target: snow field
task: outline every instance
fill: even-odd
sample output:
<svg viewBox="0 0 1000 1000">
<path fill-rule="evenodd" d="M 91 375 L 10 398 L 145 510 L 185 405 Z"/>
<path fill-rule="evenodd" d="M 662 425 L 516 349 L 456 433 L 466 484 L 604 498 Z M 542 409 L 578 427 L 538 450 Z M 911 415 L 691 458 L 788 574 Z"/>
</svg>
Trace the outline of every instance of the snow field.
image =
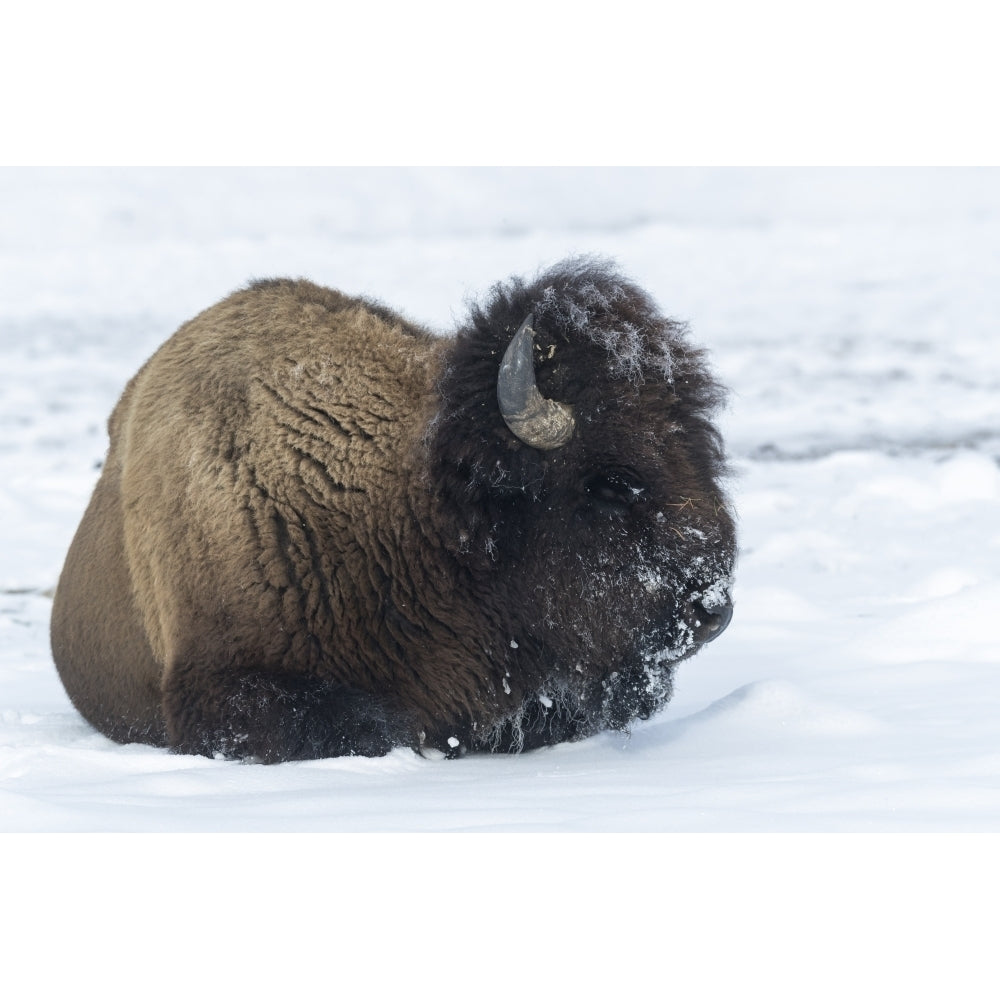
<svg viewBox="0 0 1000 1000">
<path fill-rule="evenodd" d="M 0 171 L 0 630 L 0 828 L 12 831 L 926 831 L 996 831 L 1000 817 L 1000 645 L 994 624 L 1000 601 L 1000 336 L 1000 188 L 997 171 L 100 171 Z M 399 750 L 380 760 L 330 760 L 265 767 L 179 756 L 142 746 L 116 746 L 92 731 L 71 708 L 47 652 L 50 594 L 106 449 L 105 420 L 128 377 L 178 324 L 252 277 L 290 273 L 376 297 L 444 333 L 463 312 L 463 299 L 514 273 L 529 273 L 574 251 L 610 254 L 707 348 L 733 396 L 722 422 L 732 453 L 741 545 L 733 623 L 724 638 L 680 666 L 672 704 L 628 735 L 611 734 L 518 757 L 473 757 L 447 762 Z"/>
</svg>

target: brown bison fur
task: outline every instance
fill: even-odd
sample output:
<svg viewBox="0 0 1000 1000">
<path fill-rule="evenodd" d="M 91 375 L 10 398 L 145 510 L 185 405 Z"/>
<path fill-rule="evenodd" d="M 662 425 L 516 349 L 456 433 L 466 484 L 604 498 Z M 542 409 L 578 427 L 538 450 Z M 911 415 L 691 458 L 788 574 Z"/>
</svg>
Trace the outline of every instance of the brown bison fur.
<svg viewBox="0 0 1000 1000">
<path fill-rule="evenodd" d="M 347 754 L 379 755 L 396 746 L 513 751 L 580 737 L 647 717 L 670 696 L 673 668 L 728 623 L 735 532 L 719 484 L 724 462 L 720 439 L 709 420 L 722 395 L 682 326 L 663 317 L 646 294 L 602 261 L 570 260 L 529 282 L 498 284 L 452 338 L 438 338 L 381 306 L 303 281 L 257 281 L 184 324 L 130 381 L 109 422 L 111 450 L 67 558 L 52 610 L 52 645 L 56 664 L 74 704 L 95 727 L 117 741 L 144 741 L 188 752 L 270 762 Z M 575 429 L 567 445 L 548 450 L 527 445 L 507 427 L 497 403 L 498 368 L 513 333 L 533 313 L 535 373 L 540 394 L 571 406 Z"/>
</svg>

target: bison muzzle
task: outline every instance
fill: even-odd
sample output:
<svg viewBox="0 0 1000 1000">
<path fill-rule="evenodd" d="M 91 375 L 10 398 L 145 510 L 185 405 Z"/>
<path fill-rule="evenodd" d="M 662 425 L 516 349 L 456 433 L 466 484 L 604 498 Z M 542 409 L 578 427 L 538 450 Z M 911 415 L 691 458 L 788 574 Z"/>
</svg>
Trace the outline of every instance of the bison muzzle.
<svg viewBox="0 0 1000 1000">
<path fill-rule="evenodd" d="M 631 725 L 667 703 L 675 667 L 728 625 L 735 544 L 733 520 L 720 486 L 726 459 L 711 417 L 724 395 L 682 325 L 663 316 L 648 296 L 605 261 L 579 257 L 526 281 L 498 283 L 451 339 L 433 335 L 379 304 L 298 280 L 257 281 L 184 324 L 131 379 L 109 421 L 110 451 L 60 577 L 52 615 L 52 649 L 63 682 L 77 709 L 101 732 L 120 742 L 141 741 L 185 752 L 271 762 L 351 754 L 380 756 L 395 746 L 439 749 L 452 757 L 470 750 L 515 752 Z"/>
</svg>

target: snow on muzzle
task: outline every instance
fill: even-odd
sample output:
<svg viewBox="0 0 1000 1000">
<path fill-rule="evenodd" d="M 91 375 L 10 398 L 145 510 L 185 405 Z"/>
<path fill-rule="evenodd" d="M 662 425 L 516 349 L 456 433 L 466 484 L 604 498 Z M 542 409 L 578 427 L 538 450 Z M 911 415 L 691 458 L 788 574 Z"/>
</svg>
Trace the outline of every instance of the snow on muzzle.
<svg viewBox="0 0 1000 1000">
<path fill-rule="evenodd" d="M 691 606 L 693 614 L 692 626 L 693 630 L 693 637 L 696 644 L 703 645 L 716 639 L 722 634 L 731 622 L 733 614 L 733 606 L 731 600 L 727 596 L 724 603 L 708 607 L 699 601 L 693 602 Z"/>
<path fill-rule="evenodd" d="M 663 614 L 648 631 L 640 648 L 640 654 L 647 668 L 660 666 L 687 658 L 697 652 L 703 646 L 719 637 L 729 625 L 733 615 L 733 605 L 728 591 L 716 586 L 705 592 L 692 594 L 681 605 L 675 605 Z"/>
<path fill-rule="evenodd" d="M 685 618 L 691 630 L 691 637 L 695 646 L 701 646 L 717 639 L 727 628 L 733 618 L 733 605 L 731 595 L 733 580 L 731 572 L 718 574 L 708 583 L 693 587 L 689 590 L 685 604 Z"/>
</svg>

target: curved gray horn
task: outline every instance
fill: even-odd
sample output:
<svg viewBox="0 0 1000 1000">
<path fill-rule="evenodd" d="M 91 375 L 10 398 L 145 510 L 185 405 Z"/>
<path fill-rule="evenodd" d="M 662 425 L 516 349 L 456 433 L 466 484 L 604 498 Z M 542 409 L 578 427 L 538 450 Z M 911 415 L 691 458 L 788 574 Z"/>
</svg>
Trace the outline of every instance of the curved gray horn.
<svg viewBox="0 0 1000 1000">
<path fill-rule="evenodd" d="M 574 432 L 575 423 L 570 406 L 547 399 L 537 390 L 533 358 L 533 315 L 529 315 L 519 327 L 505 353 L 498 376 L 497 393 L 501 414 L 509 429 L 524 443 L 541 450 L 553 450 L 567 444 Z"/>
</svg>

